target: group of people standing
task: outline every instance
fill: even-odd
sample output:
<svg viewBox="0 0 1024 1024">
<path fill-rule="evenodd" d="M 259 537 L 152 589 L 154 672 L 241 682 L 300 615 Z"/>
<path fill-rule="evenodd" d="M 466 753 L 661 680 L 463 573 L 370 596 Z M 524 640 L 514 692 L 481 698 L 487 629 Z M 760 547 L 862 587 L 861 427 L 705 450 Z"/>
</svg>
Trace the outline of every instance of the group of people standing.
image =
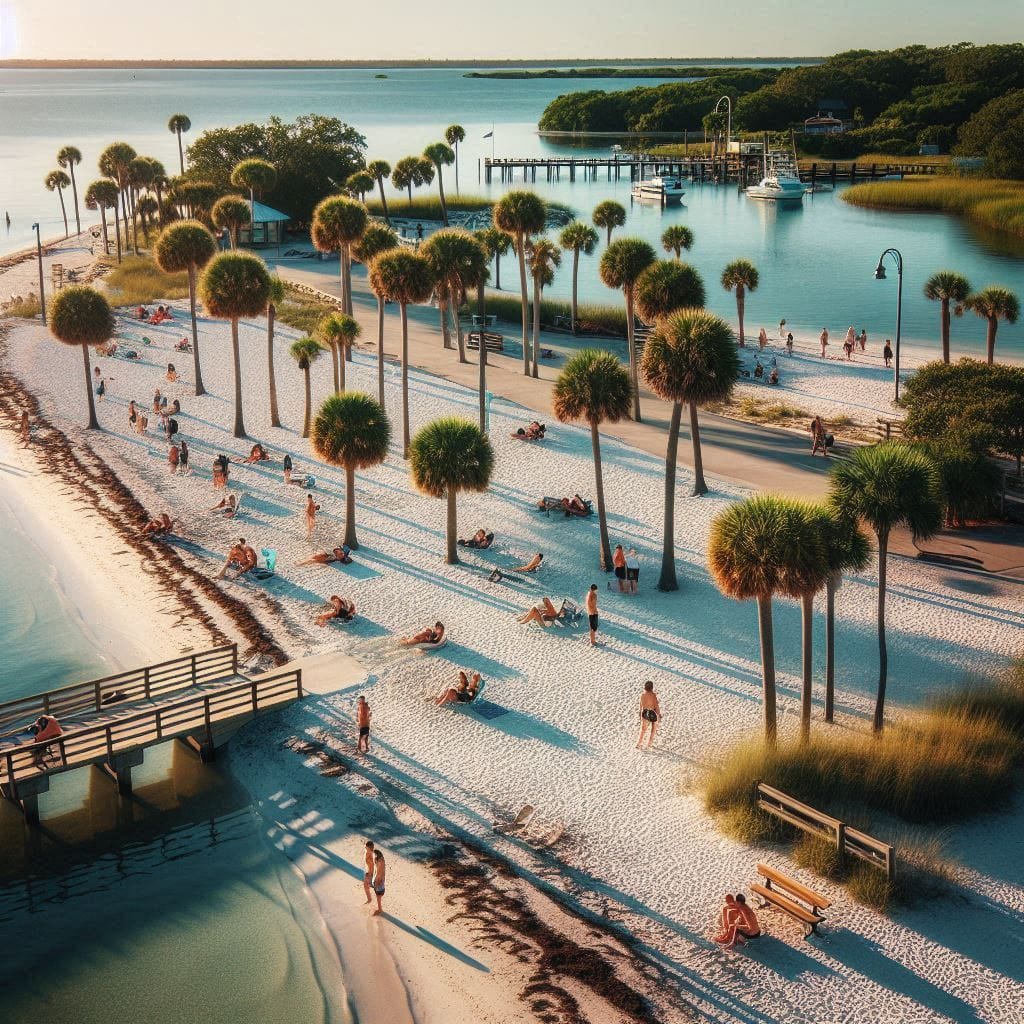
<svg viewBox="0 0 1024 1024">
<path fill-rule="evenodd" d="M 631 547 L 627 555 L 620 543 L 615 548 L 612 561 L 615 576 L 618 582 L 618 588 L 621 593 L 637 594 L 640 566 L 638 556 L 635 548 Z M 609 589 L 611 585 L 609 581 Z"/>
</svg>

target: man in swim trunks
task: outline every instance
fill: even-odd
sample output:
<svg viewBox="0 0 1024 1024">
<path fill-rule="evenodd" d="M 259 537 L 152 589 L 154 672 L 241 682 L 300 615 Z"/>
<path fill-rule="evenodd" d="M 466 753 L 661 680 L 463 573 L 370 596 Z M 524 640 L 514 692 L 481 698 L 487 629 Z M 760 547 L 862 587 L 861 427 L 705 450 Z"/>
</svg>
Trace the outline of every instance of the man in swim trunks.
<svg viewBox="0 0 1024 1024">
<path fill-rule="evenodd" d="M 364 696 L 359 696 L 357 705 L 356 721 L 358 728 L 357 752 L 369 753 L 369 745 L 370 723 L 372 716 L 372 712 Z"/>
<path fill-rule="evenodd" d="M 374 843 L 371 841 L 366 841 L 364 851 L 364 869 L 363 885 L 366 905 L 372 903 L 371 890 L 371 884 L 373 876 L 374 864 Z"/>
<path fill-rule="evenodd" d="M 746 941 L 760 936 L 761 930 L 757 917 L 752 908 L 747 905 L 745 895 L 737 894 L 735 898 L 736 906 L 736 915 L 732 924 L 719 935 L 714 937 L 714 941 L 718 942 L 728 947 L 732 947 L 737 944 L 744 945 Z"/>
<path fill-rule="evenodd" d="M 588 616 L 589 626 L 589 638 L 591 647 L 597 645 L 597 641 L 596 636 L 599 625 L 597 584 L 592 584 L 585 598 L 585 608 Z"/>
<path fill-rule="evenodd" d="M 657 726 L 662 717 L 659 701 L 654 691 L 654 682 L 649 680 L 644 683 L 644 690 L 640 699 L 640 710 L 641 726 L 639 738 L 636 745 L 637 749 L 641 748 L 646 733 L 649 726 L 650 734 L 647 745 L 649 749 L 653 743 Z"/>
</svg>

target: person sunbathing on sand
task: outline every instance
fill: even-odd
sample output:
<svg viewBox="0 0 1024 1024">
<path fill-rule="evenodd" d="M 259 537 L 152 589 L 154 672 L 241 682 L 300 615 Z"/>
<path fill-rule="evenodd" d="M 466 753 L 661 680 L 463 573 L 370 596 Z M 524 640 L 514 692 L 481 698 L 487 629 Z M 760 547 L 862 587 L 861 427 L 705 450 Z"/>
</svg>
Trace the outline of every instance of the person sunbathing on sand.
<svg viewBox="0 0 1024 1024">
<path fill-rule="evenodd" d="M 759 922 L 752 908 L 747 905 L 745 895 L 737 894 L 735 898 L 735 916 L 730 924 L 725 927 L 720 934 L 713 937 L 714 941 L 731 948 L 737 944 L 744 945 L 746 941 L 759 937 L 761 933 Z"/>
<path fill-rule="evenodd" d="M 464 670 L 460 670 L 458 686 L 445 689 L 435 700 L 435 704 L 441 706 L 451 703 L 471 703 L 475 700 L 480 688 L 481 682 L 480 673 L 473 673 L 471 681 Z"/>
<path fill-rule="evenodd" d="M 518 621 L 523 624 L 537 622 L 545 627 L 564 617 L 565 607 L 566 602 L 563 600 L 562 604 L 557 610 L 549 598 L 544 597 L 541 602 L 535 605 L 526 613 L 518 617 Z"/>
<path fill-rule="evenodd" d="M 525 428 L 519 427 L 516 431 L 513 437 L 518 439 L 537 440 L 544 438 L 546 430 L 546 425 L 534 420 Z"/>
<path fill-rule="evenodd" d="M 522 573 L 533 573 L 537 571 L 543 562 L 544 555 L 538 552 L 525 564 L 506 570 L 507 572 Z M 504 578 L 502 569 L 495 568 L 488 578 L 490 582 L 499 582 Z"/>
<path fill-rule="evenodd" d="M 177 520 L 170 517 L 166 512 L 159 516 L 148 521 L 142 529 L 141 535 L 145 537 L 152 536 L 164 536 L 170 534 Z"/>
<path fill-rule="evenodd" d="M 567 515 L 588 515 L 590 510 L 587 504 L 578 493 L 571 498 L 562 498 L 562 507 Z"/>
<path fill-rule="evenodd" d="M 494 537 L 494 533 L 488 533 L 482 528 L 477 530 L 470 540 L 459 539 L 458 544 L 467 547 L 477 549 L 486 549 L 490 547 Z"/>
<path fill-rule="evenodd" d="M 399 645 L 408 646 L 420 644 L 439 644 L 445 635 L 445 627 L 443 623 L 438 620 L 433 628 L 426 628 L 411 636 L 399 638 L 397 642 Z"/>
<path fill-rule="evenodd" d="M 236 496 L 232 493 L 224 497 L 214 506 L 207 510 L 209 512 L 222 511 L 224 519 L 233 519 L 240 510 L 243 498 L 243 496 Z"/>
<path fill-rule="evenodd" d="M 354 561 L 351 557 L 350 550 L 347 546 L 333 548 L 331 552 L 322 551 L 314 554 L 308 558 L 297 563 L 296 566 L 305 566 L 313 564 L 319 564 L 323 565 L 335 562 L 343 564 L 350 564 Z"/>
<path fill-rule="evenodd" d="M 349 622 L 355 616 L 356 608 L 354 603 L 333 594 L 328 601 L 328 609 L 316 617 L 315 621 L 318 626 L 325 627 L 327 623 L 333 619 L 339 619 L 344 622 Z"/>
<path fill-rule="evenodd" d="M 254 549 L 248 545 L 244 537 L 240 537 L 230 550 L 222 567 L 216 578 L 224 578 L 229 568 L 236 569 L 235 579 L 249 572 L 257 566 L 257 557 Z"/>
<path fill-rule="evenodd" d="M 269 460 L 270 456 L 262 444 L 257 443 L 252 446 L 249 456 L 244 460 L 242 464 L 254 464 L 263 461 Z"/>
</svg>

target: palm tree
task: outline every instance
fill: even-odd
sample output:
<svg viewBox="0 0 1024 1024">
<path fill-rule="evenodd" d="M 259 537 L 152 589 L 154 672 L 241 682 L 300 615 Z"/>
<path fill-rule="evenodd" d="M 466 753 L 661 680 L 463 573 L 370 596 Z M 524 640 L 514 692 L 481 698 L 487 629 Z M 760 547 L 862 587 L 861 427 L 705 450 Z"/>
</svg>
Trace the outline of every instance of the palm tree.
<svg viewBox="0 0 1024 1024">
<path fill-rule="evenodd" d="M 168 130 L 177 136 L 178 147 L 179 151 L 180 172 L 183 176 L 185 172 L 184 165 L 182 139 L 182 134 L 188 132 L 191 128 L 191 122 L 188 116 L 184 114 L 179 113 L 171 116 L 168 122 Z"/>
<path fill-rule="evenodd" d="M 215 226 L 219 229 L 227 228 L 230 234 L 232 250 L 237 250 L 239 246 L 239 234 L 240 228 L 251 224 L 251 210 L 250 205 L 241 195 L 225 195 L 218 199 L 214 204 L 211 211 L 211 218 Z"/>
<path fill-rule="evenodd" d="M 802 542 L 807 558 L 807 573 L 799 598 L 801 605 L 801 692 L 800 743 L 807 744 L 810 738 L 813 689 L 813 610 L 814 596 L 829 580 L 832 567 L 829 552 L 826 545 L 826 534 L 831 528 L 831 509 L 827 506 L 810 503 L 801 503 L 804 536 Z"/>
<path fill-rule="evenodd" d="M 312 425 L 312 446 L 317 455 L 328 464 L 344 468 L 346 476 L 346 502 L 344 544 L 352 549 L 358 549 L 355 519 L 355 472 L 381 464 L 387 457 L 391 435 L 391 427 L 382 404 L 363 392 L 349 392 L 330 396 L 321 406 Z"/>
<path fill-rule="evenodd" d="M 408 335 L 407 306 L 411 303 L 421 303 L 427 301 L 434 287 L 434 279 L 429 263 L 420 255 L 404 249 L 396 249 L 379 254 L 370 267 L 370 287 L 379 298 L 399 302 L 402 336 L 401 360 L 402 366 L 402 397 L 403 457 L 408 457 L 410 441 L 408 395 Z"/>
<path fill-rule="evenodd" d="M 487 272 L 487 254 L 478 241 L 469 233 L 463 230 L 444 229 L 434 233 L 420 251 L 431 265 L 437 286 L 445 347 L 450 347 L 447 317 L 450 312 L 455 323 L 460 364 L 467 362 L 463 332 L 458 311 L 466 291 L 477 285 Z"/>
<path fill-rule="evenodd" d="M 662 260 L 650 264 L 641 274 L 637 282 L 635 292 L 635 304 L 637 315 L 645 324 L 651 324 L 679 309 L 704 307 L 705 291 L 703 281 L 699 274 L 691 265 L 673 261 Z"/>
<path fill-rule="evenodd" d="M 205 226 L 197 221 L 177 221 L 161 233 L 154 248 L 154 257 L 159 267 L 167 273 L 186 271 L 188 275 L 195 384 L 195 395 L 206 394 L 202 379 L 196 313 L 196 282 L 197 272 L 206 266 L 217 253 L 217 242 Z"/>
<path fill-rule="evenodd" d="M 500 257 L 507 253 L 510 246 L 514 244 L 514 239 L 509 233 L 492 226 L 474 232 L 475 237 L 484 246 L 489 258 L 494 260 L 495 268 L 495 287 L 500 290 Z"/>
<path fill-rule="evenodd" d="M 941 302 L 941 341 L 943 362 L 948 364 L 950 360 L 950 341 L 951 303 L 953 303 L 952 312 L 959 317 L 964 313 L 964 305 L 970 294 L 970 285 L 966 277 L 954 271 L 941 271 L 932 275 L 924 285 L 924 294 L 927 299 Z"/>
<path fill-rule="evenodd" d="M 820 567 L 817 546 L 807 544 L 806 514 L 800 502 L 770 494 L 761 494 L 733 504 L 718 514 L 712 521 L 708 553 L 709 570 L 723 594 L 738 600 L 756 599 L 757 603 L 762 669 L 765 739 L 773 747 L 777 738 L 776 688 L 772 601 L 775 594 L 799 598 Z"/>
<path fill-rule="evenodd" d="M 52 192 L 56 190 L 59 197 L 65 229 L 65 237 L 68 237 L 69 231 L 67 215 L 65 203 L 63 197 L 63 189 L 70 186 L 70 177 L 61 170 L 52 170 L 44 177 L 44 184 L 47 189 Z"/>
<path fill-rule="evenodd" d="M 421 492 L 435 498 L 447 498 L 446 535 L 446 564 L 458 564 L 456 499 L 460 491 L 484 491 L 488 488 L 494 466 L 494 452 L 488 437 L 473 422 L 457 417 L 443 417 L 426 425 L 414 436 L 409 450 L 410 474 L 415 487 Z"/>
<path fill-rule="evenodd" d="M 145 244 L 149 246 L 149 233 L 150 221 L 155 215 L 159 213 L 159 206 L 156 199 L 152 196 L 148 195 L 144 195 L 139 198 L 137 205 L 138 212 L 142 223 Z"/>
<path fill-rule="evenodd" d="M 318 340 L 331 350 L 334 373 L 334 391 L 340 393 L 346 390 L 346 363 L 350 358 L 351 345 L 361 332 L 360 324 L 353 318 L 345 313 L 328 313 L 318 321 L 316 332 Z"/>
<path fill-rule="evenodd" d="M 255 200 L 257 196 L 261 197 L 273 189 L 277 181 L 277 171 L 273 164 L 260 158 L 251 158 L 239 162 L 232 170 L 230 179 L 232 186 L 249 191 L 250 207 L 250 220 L 255 222 Z"/>
<path fill-rule="evenodd" d="M 377 184 L 380 194 L 383 215 L 386 223 L 390 224 L 389 216 L 384 188 L 384 178 L 388 177 L 392 172 L 391 166 L 387 161 L 378 159 L 370 162 L 367 166 L 367 172 L 373 176 Z"/>
<path fill-rule="evenodd" d="M 938 475 L 934 464 L 921 452 L 899 443 L 888 442 L 871 447 L 856 447 L 847 460 L 832 466 L 831 475 L 830 502 L 854 518 L 866 522 L 876 535 L 879 561 L 877 614 L 879 649 L 879 678 L 873 729 L 880 733 L 884 723 L 884 705 L 887 680 L 887 653 L 885 625 L 886 574 L 888 541 L 892 527 L 903 526 L 910 530 L 915 542 L 932 536 L 941 525 L 942 507 Z"/>
<path fill-rule="evenodd" d="M 58 151 L 56 159 L 59 167 L 69 172 L 73 195 L 76 225 L 76 233 L 81 234 L 80 214 L 75 171 L 75 167 L 82 162 L 82 154 L 78 148 L 68 145 L 63 147 Z"/>
<path fill-rule="evenodd" d="M 118 215 L 118 192 L 116 183 L 103 177 L 91 183 L 85 191 L 84 201 L 87 208 L 91 210 L 98 209 L 101 213 L 102 232 L 104 251 L 104 257 L 109 254 L 108 228 L 106 218 L 106 209 L 113 209 L 115 216 L 115 223 L 118 261 L 121 261 L 121 245 Z"/>
<path fill-rule="evenodd" d="M 442 141 L 427 146 L 422 156 L 431 163 L 436 169 L 443 224 L 446 228 L 449 224 L 443 184 L 443 166 L 448 166 L 454 163 L 455 155 L 451 147 Z"/>
<path fill-rule="evenodd" d="M 299 368 L 304 373 L 305 409 L 301 437 L 306 438 L 310 437 L 311 421 L 311 387 L 310 370 L 312 365 L 323 353 L 323 348 L 319 342 L 312 338 L 306 337 L 297 340 L 291 344 L 289 351 Z"/>
<path fill-rule="evenodd" d="M 505 194 L 492 209 L 494 226 L 512 236 L 519 262 L 521 294 L 521 312 L 523 363 L 523 374 L 529 376 L 531 372 L 528 329 L 528 298 L 525 256 L 530 236 L 543 230 L 546 223 L 546 210 L 543 202 L 534 192 L 515 190 Z"/>
<path fill-rule="evenodd" d="M 625 208 L 620 204 L 612 200 L 607 200 L 598 204 L 595 208 L 592 215 L 592 221 L 595 227 L 606 229 L 607 235 L 606 245 L 610 245 L 613 228 L 623 226 L 626 218 Z"/>
<path fill-rule="evenodd" d="M 681 252 L 692 248 L 694 237 L 692 230 L 683 225 L 674 225 L 667 228 L 661 236 L 662 248 L 667 252 L 673 252 L 677 261 L 681 259 Z"/>
<path fill-rule="evenodd" d="M 555 269 L 561 264 L 561 252 L 559 246 L 548 238 L 539 238 L 532 243 L 528 253 L 534 288 L 533 307 L 533 342 L 532 375 L 535 379 L 539 376 L 538 363 L 540 344 L 541 301 L 544 287 L 553 282 Z"/>
<path fill-rule="evenodd" d="M 346 196 L 331 196 L 321 201 L 314 210 L 311 228 L 311 235 L 314 246 L 322 252 L 338 251 L 340 255 L 340 271 L 343 311 L 352 316 L 351 280 L 351 247 L 359 241 L 366 229 L 368 221 L 368 211 L 362 203 Z"/>
<path fill-rule="evenodd" d="M 435 166 L 432 160 L 425 155 L 416 158 L 416 166 L 414 183 L 418 186 L 428 186 L 433 182 L 435 175 Z"/>
<path fill-rule="evenodd" d="M 420 157 L 411 156 L 400 159 L 391 171 L 391 183 L 398 191 L 407 190 L 409 206 L 412 204 L 412 187 L 423 184 L 420 161 Z"/>
<path fill-rule="evenodd" d="M 604 422 L 617 422 L 629 415 L 631 388 L 629 376 L 615 356 L 610 352 L 594 349 L 583 349 L 569 360 L 556 380 L 552 395 L 553 411 L 561 422 L 585 421 L 590 427 L 600 539 L 600 566 L 603 571 L 611 571 L 612 565 L 605 505 L 599 427 Z"/>
<path fill-rule="evenodd" d="M 735 291 L 737 309 L 739 324 L 739 343 L 741 347 L 745 347 L 744 323 L 745 299 L 746 292 L 753 292 L 759 285 L 759 274 L 756 268 L 751 262 L 744 259 L 738 259 L 728 264 L 723 271 L 721 279 L 722 287 L 729 292 Z"/>
<path fill-rule="evenodd" d="M 708 492 L 703 473 L 697 408 L 706 402 L 727 400 L 732 390 L 739 365 L 731 329 L 722 319 L 702 308 L 681 309 L 661 319 L 646 344 L 643 357 L 643 373 L 648 384 L 658 396 L 672 404 L 666 451 L 662 566 L 657 589 L 665 591 L 678 590 L 674 555 L 675 537 L 674 514 L 678 441 L 683 405 L 688 404 L 694 464 L 694 496 Z"/>
<path fill-rule="evenodd" d="M 125 226 L 125 239 L 127 244 L 127 225 L 129 220 L 126 202 L 126 193 L 129 187 L 128 182 L 130 165 L 137 155 L 135 150 L 129 144 L 122 142 L 116 142 L 109 145 L 101 154 L 98 161 L 98 166 L 101 174 L 116 181 L 121 201 L 121 211 Z"/>
<path fill-rule="evenodd" d="M 138 198 L 142 191 L 151 185 L 154 173 L 152 165 L 148 158 L 136 156 L 130 163 L 128 171 L 129 194 L 132 219 L 133 242 L 137 253 L 137 228 L 136 219 Z"/>
<path fill-rule="evenodd" d="M 115 325 L 113 313 L 105 297 L 93 289 L 85 286 L 69 286 L 58 292 L 50 306 L 48 324 L 51 334 L 63 344 L 80 346 L 83 354 L 88 411 L 88 429 L 99 429 L 93 396 L 89 347 L 106 343 L 114 335 Z"/>
<path fill-rule="evenodd" d="M 243 419 L 240 354 L 238 332 L 239 318 L 261 315 L 266 309 L 271 290 L 270 277 L 262 260 L 251 254 L 232 252 L 222 253 L 211 260 L 204 270 L 199 287 L 200 296 L 210 316 L 231 320 L 234 378 L 234 438 L 246 437 Z"/>
<path fill-rule="evenodd" d="M 376 184 L 375 178 L 366 170 L 357 170 L 346 179 L 345 186 L 345 190 L 361 202 L 365 203 L 365 198 L 367 194 L 373 190 Z"/>
<path fill-rule="evenodd" d="M 145 157 L 152 170 L 151 179 L 151 188 L 155 193 L 159 211 L 160 224 L 163 225 L 165 217 L 164 201 L 163 192 L 171 185 L 163 164 L 154 158 Z"/>
<path fill-rule="evenodd" d="M 445 129 L 445 140 L 449 146 L 453 147 L 454 151 L 455 165 L 455 182 L 457 196 L 459 193 L 459 165 L 458 158 L 459 146 L 464 140 L 466 136 L 465 129 L 460 125 L 454 124 Z"/>
<path fill-rule="evenodd" d="M 599 266 L 600 278 L 607 287 L 623 290 L 626 307 L 627 344 L 630 372 L 633 389 L 633 420 L 641 422 L 637 362 L 634 338 L 634 309 L 635 287 L 643 271 L 655 261 L 654 249 L 640 238 L 624 238 L 608 246 L 602 256 Z"/>
<path fill-rule="evenodd" d="M 577 334 L 578 320 L 578 274 L 580 253 L 592 254 L 599 240 L 597 232 L 591 227 L 575 219 L 563 228 L 559 237 L 559 243 L 565 251 L 573 253 L 572 300 L 571 305 L 571 329 L 573 334 Z"/>
<path fill-rule="evenodd" d="M 368 268 L 375 258 L 382 253 L 398 247 L 398 237 L 390 227 L 371 222 L 360 239 L 353 247 L 352 256 Z M 378 386 L 378 402 L 384 407 L 384 298 L 377 294 L 378 316 L 377 356 Z"/>
<path fill-rule="evenodd" d="M 1016 322 L 1020 313 L 1020 303 L 1015 293 L 1003 287 L 990 286 L 980 292 L 968 296 L 965 303 L 966 307 L 974 312 L 980 317 L 987 320 L 987 364 L 993 365 L 996 336 L 999 321 L 1004 320 L 1012 324 Z"/>
<path fill-rule="evenodd" d="M 285 298 L 286 292 L 286 283 L 276 274 L 271 277 L 266 310 L 268 330 L 267 337 L 268 371 L 268 379 L 271 427 L 281 427 L 277 397 L 274 351 L 274 339 L 277 308 Z"/>
</svg>

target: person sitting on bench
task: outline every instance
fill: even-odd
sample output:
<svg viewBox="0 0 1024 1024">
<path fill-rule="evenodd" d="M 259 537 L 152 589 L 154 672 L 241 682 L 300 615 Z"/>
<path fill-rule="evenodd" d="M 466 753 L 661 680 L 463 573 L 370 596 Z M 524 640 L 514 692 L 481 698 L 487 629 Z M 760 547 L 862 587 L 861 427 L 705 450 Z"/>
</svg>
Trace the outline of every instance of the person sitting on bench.
<svg viewBox="0 0 1024 1024">
<path fill-rule="evenodd" d="M 33 743 L 40 743 L 58 738 L 62 735 L 63 730 L 56 718 L 50 715 L 42 715 L 29 727 L 33 737 Z M 38 747 L 34 757 L 37 766 L 41 765 L 49 750 L 48 746 Z"/>
<path fill-rule="evenodd" d="M 443 623 L 438 620 L 432 628 L 428 627 L 409 637 L 402 637 L 397 641 L 400 645 L 409 646 L 424 644 L 437 645 L 441 643 L 445 636 L 445 628 Z"/>
<path fill-rule="evenodd" d="M 494 534 L 486 532 L 480 527 L 469 540 L 462 539 L 457 540 L 459 545 L 476 549 L 486 549 L 490 547 L 494 538 Z"/>
<path fill-rule="evenodd" d="M 317 564 L 324 565 L 336 562 L 343 564 L 351 564 L 353 560 L 350 553 L 351 549 L 346 546 L 332 548 L 332 552 L 321 551 L 316 553 L 304 560 L 296 563 L 296 566 L 305 566 L 313 564 Z"/>
<path fill-rule="evenodd" d="M 579 494 L 574 494 L 572 498 L 562 498 L 562 507 L 565 512 L 566 516 L 572 515 L 577 516 L 585 516 L 589 515 L 591 511 L 590 507 Z"/>
<path fill-rule="evenodd" d="M 542 553 L 538 552 L 526 563 L 508 570 L 506 572 L 523 573 L 533 573 L 537 571 L 541 565 L 544 557 Z M 502 570 L 495 568 L 489 576 L 489 581 L 494 582 L 500 582 L 503 578 L 503 574 Z"/>
<path fill-rule="evenodd" d="M 545 627 L 565 617 L 566 602 L 564 600 L 557 610 L 549 598 L 544 597 L 541 602 L 535 605 L 526 613 L 518 617 L 518 621 L 523 624 L 527 624 L 535 621 Z"/>
<path fill-rule="evenodd" d="M 435 699 L 435 703 L 440 706 L 450 703 L 473 703 L 479 691 L 481 683 L 480 673 L 473 673 L 471 681 L 464 670 L 459 671 L 459 683 L 457 687 L 451 687 L 446 689 Z"/>
<path fill-rule="evenodd" d="M 328 609 L 317 616 L 315 621 L 318 626 L 323 627 L 332 619 L 338 619 L 344 622 L 349 622 L 354 618 L 356 611 L 355 603 L 332 594 L 328 602 Z"/>
<path fill-rule="evenodd" d="M 534 420 L 525 428 L 521 427 L 511 436 L 516 439 L 537 440 L 545 438 L 546 425 Z"/>
<path fill-rule="evenodd" d="M 747 941 L 759 937 L 761 933 L 759 922 L 752 908 L 747 905 L 745 895 L 737 894 L 735 898 L 735 910 L 733 911 L 731 923 L 727 924 L 719 935 L 714 936 L 714 941 L 731 948 L 737 944 L 743 945 Z M 727 917 L 724 909 L 723 914 L 723 921 Z"/>
<path fill-rule="evenodd" d="M 164 513 L 148 521 L 141 531 L 141 535 L 145 537 L 156 537 L 169 535 L 172 531 L 173 527 L 177 520 L 171 518 L 167 513 Z"/>
</svg>

